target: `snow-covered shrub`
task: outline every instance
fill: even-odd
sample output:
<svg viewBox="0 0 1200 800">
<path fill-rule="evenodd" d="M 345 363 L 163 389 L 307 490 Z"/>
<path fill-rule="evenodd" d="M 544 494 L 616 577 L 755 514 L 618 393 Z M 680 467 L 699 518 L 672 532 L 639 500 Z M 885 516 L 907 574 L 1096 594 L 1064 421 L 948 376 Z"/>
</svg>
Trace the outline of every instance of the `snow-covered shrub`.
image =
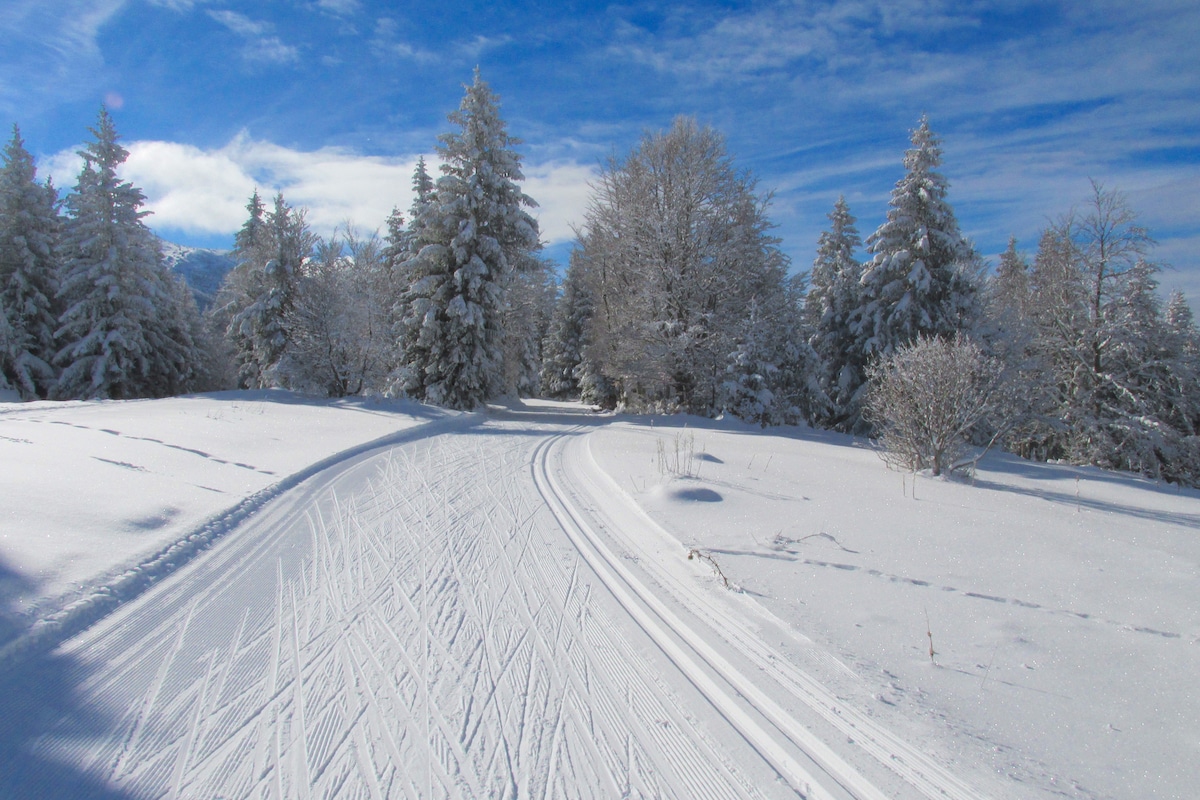
<svg viewBox="0 0 1200 800">
<path fill-rule="evenodd" d="M 984 354 L 978 345 L 960 335 L 948 340 L 921 336 L 913 343 L 899 347 L 892 356 L 870 367 L 865 417 L 874 427 L 883 448 L 884 458 L 890 466 L 914 471 L 928 469 L 937 475 L 973 465 L 978 457 L 969 457 L 971 437 L 982 429 L 990 429 L 992 442 L 1008 426 L 1011 405 L 1006 394 L 1002 363 Z"/>
</svg>

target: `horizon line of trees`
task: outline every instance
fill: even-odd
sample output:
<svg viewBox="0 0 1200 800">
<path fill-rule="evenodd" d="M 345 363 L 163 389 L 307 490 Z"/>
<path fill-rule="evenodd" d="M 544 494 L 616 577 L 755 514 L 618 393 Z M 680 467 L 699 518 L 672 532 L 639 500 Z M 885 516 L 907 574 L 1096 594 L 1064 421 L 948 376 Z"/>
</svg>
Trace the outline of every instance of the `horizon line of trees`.
<svg viewBox="0 0 1200 800">
<path fill-rule="evenodd" d="M 62 200 L 50 182 L 40 183 L 16 126 L 0 172 L 0 385 L 27 399 L 156 397 L 216 388 L 276 386 L 336 396 L 382 393 L 465 410 L 505 395 L 578 397 L 606 408 L 736 416 L 762 426 L 800 423 L 895 440 L 897 413 L 880 413 L 879 397 L 912 397 L 886 381 L 908 380 L 932 409 L 968 384 L 948 373 L 988 376 L 989 408 L 953 429 L 962 443 L 997 444 L 1026 457 L 1096 464 L 1200 486 L 1200 336 L 1183 294 L 1159 298 L 1152 241 L 1121 194 L 1094 182 L 1088 203 L 1048 225 L 1031 260 L 1012 240 L 993 273 L 958 227 L 941 171 L 941 144 L 923 116 L 914 130 L 884 223 L 864 241 L 844 197 L 835 202 L 810 272 L 792 275 L 768 215 L 771 198 L 730 156 L 718 131 L 681 117 L 666 131 L 648 132 L 629 154 L 610 159 L 595 185 L 561 286 L 542 255 L 533 199 L 521 191 L 521 160 L 493 93 L 477 71 L 437 148 L 441 175 L 434 180 L 422 157 L 414 171 L 412 207 L 391 213 L 382 236 L 346 225 L 324 240 L 279 193 L 267 204 L 255 190 L 234 246 L 236 264 L 203 317 L 183 281 L 164 267 L 158 241 L 144 224 L 143 193 L 116 175 L 126 156 L 106 108 L 101 109 L 77 184 Z"/>
</svg>

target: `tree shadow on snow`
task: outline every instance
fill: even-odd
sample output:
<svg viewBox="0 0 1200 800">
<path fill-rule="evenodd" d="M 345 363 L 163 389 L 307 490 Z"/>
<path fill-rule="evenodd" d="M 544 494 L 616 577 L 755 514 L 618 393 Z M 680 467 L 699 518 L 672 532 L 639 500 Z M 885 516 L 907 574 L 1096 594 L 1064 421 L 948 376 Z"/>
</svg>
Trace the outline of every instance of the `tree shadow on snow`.
<svg viewBox="0 0 1200 800">
<path fill-rule="evenodd" d="M 84 739 L 110 729 L 105 713 L 81 701 L 77 689 L 86 672 L 75 658 L 44 648 L 19 651 L 0 660 L 0 798 L 36 798 L 40 800 L 121 800 L 130 796 L 105 784 L 102 780 L 75 767 L 52 759 L 48 734 L 64 739 Z M 35 588 L 35 584 L 0 559 L 0 643 L 12 643 L 26 631 L 27 623 L 17 611 L 16 597 Z"/>
<path fill-rule="evenodd" d="M 994 454 L 988 456 L 971 482 L 976 487 L 1037 498 L 1058 504 L 1094 511 L 1109 512 L 1157 522 L 1169 523 L 1189 527 L 1200 527 L 1200 513 L 1187 513 L 1146 506 L 1137 506 L 1093 497 L 1071 490 L 1061 491 L 1049 487 L 1030 487 L 989 480 L 984 473 L 1012 476 L 1028 480 L 1065 482 L 1075 478 L 1091 483 L 1102 482 L 1159 496 L 1197 498 L 1194 490 L 1163 486 L 1143 477 L 1105 471 L 1098 468 L 1063 465 L 1028 461 L 1009 454 Z"/>
</svg>

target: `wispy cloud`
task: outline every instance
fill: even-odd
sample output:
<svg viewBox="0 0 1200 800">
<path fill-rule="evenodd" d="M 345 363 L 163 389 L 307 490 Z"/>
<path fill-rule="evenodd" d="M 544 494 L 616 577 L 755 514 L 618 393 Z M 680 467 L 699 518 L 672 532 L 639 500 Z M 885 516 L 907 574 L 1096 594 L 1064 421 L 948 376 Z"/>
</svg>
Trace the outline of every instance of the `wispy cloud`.
<svg viewBox="0 0 1200 800">
<path fill-rule="evenodd" d="M 270 23 L 253 20 L 243 14 L 225 9 L 208 11 L 210 17 L 244 40 L 243 57 L 250 61 L 286 64 L 298 61 L 300 56 L 298 48 L 285 43 L 273 33 L 274 29 Z"/>
<path fill-rule="evenodd" d="M 1155 153 L 1200 152 L 1200 134 L 1195 123 L 1200 74 L 1193 64 L 1200 19 L 1193 6 L 1168 0 L 1136 5 L 1105 1 L 1100 6 L 1009 1 L 981 3 L 915 0 L 853 0 L 835 3 L 783 2 L 705 13 L 617 18 L 607 46 L 610 56 L 651 67 L 671 85 L 679 104 L 706 107 L 705 96 L 725 96 L 729 133 L 759 159 L 765 186 L 778 188 L 774 210 L 798 267 L 804 267 L 834 199 L 842 191 L 853 201 L 864 235 L 883 219 L 888 194 L 900 173 L 906 133 L 926 111 L 943 139 L 952 199 L 967 229 L 987 250 L 1000 249 L 1011 232 L 1035 246 L 1038 229 L 1085 194 L 1089 176 L 1126 190 L 1160 240 L 1159 256 L 1166 259 L 1185 251 L 1181 222 L 1200 201 L 1180 200 L 1180 182 L 1200 181 L 1195 158 L 1155 158 Z M 810 149 L 779 157 L 781 141 Z M 1190 233 L 1191 263 L 1200 239 Z M 1166 205 L 1155 197 L 1156 190 L 1175 199 Z"/>
<path fill-rule="evenodd" d="M 361 0 L 317 0 L 316 6 L 326 12 L 339 16 L 351 16 L 358 13 L 362 10 L 362 5 Z"/>
<path fill-rule="evenodd" d="M 395 19 L 388 17 L 381 17 L 376 20 L 374 31 L 370 41 L 371 48 L 377 55 L 387 58 L 398 58 L 415 62 L 427 64 L 439 61 L 440 57 L 433 51 L 415 46 L 401 38 L 401 26 Z"/>
<path fill-rule="evenodd" d="M 8 0 L 0 6 L 0 31 L 4 31 L 4 58 L 0 59 L 0 111 L 15 112 L 88 92 L 97 74 L 102 71 L 104 60 L 97 42 L 100 30 L 127 5 L 127 0 Z"/>
</svg>

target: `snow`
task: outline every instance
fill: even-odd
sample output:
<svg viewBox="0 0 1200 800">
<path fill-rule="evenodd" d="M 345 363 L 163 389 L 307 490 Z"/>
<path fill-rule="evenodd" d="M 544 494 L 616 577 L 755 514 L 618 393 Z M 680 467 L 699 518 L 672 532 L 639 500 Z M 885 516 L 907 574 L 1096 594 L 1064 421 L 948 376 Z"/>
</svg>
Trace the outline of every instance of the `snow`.
<svg viewBox="0 0 1200 800">
<path fill-rule="evenodd" d="M 105 579 L 135 567 L 244 500 L 334 454 L 362 443 L 449 415 L 417 404 L 363 400 L 319 401 L 277 390 L 250 392 L 226 392 L 150 401 L 0 403 L 0 465 L 4 502 L 0 510 L 0 569 L 17 571 L 25 585 L 15 592 L 4 591 L 4 601 L 20 616 L 47 616 Z"/>
<path fill-rule="evenodd" d="M 94 595 L 202 531 L 196 557 L 162 566 L 119 607 L 83 631 L 8 657 L 0 695 L 0 795 L 55 797 L 565 797 L 1186 798 L 1200 779 L 1200 539 L 1200 494 L 1119 474 L 988 455 L 973 483 L 894 473 L 863 440 L 804 429 L 761 430 L 732 421 L 588 414 L 579 405 L 539 402 L 459 416 L 408 403 L 312 400 L 281 392 L 239 392 L 154 401 L 0 405 L 0 557 L 4 562 L 4 634 L 18 642 L 32 619 L 52 617 L 87 591 Z"/>
<path fill-rule="evenodd" d="M 787 437 L 692 420 L 698 478 L 663 476 L 656 464 L 654 439 L 672 441 L 682 421 L 658 419 L 614 424 L 591 437 L 598 459 L 657 521 L 687 546 L 711 554 L 727 577 L 767 611 L 812 638 L 851 669 L 872 713 L 983 786 L 987 776 L 1005 776 L 1000 796 L 1190 797 L 1200 773 L 1200 699 L 1195 680 L 1200 663 L 1200 498 L 1197 493 L 1098 470 L 1029 463 L 1008 455 L 987 456 L 973 484 L 895 473 L 858 439 L 811 431 Z"/>
</svg>

